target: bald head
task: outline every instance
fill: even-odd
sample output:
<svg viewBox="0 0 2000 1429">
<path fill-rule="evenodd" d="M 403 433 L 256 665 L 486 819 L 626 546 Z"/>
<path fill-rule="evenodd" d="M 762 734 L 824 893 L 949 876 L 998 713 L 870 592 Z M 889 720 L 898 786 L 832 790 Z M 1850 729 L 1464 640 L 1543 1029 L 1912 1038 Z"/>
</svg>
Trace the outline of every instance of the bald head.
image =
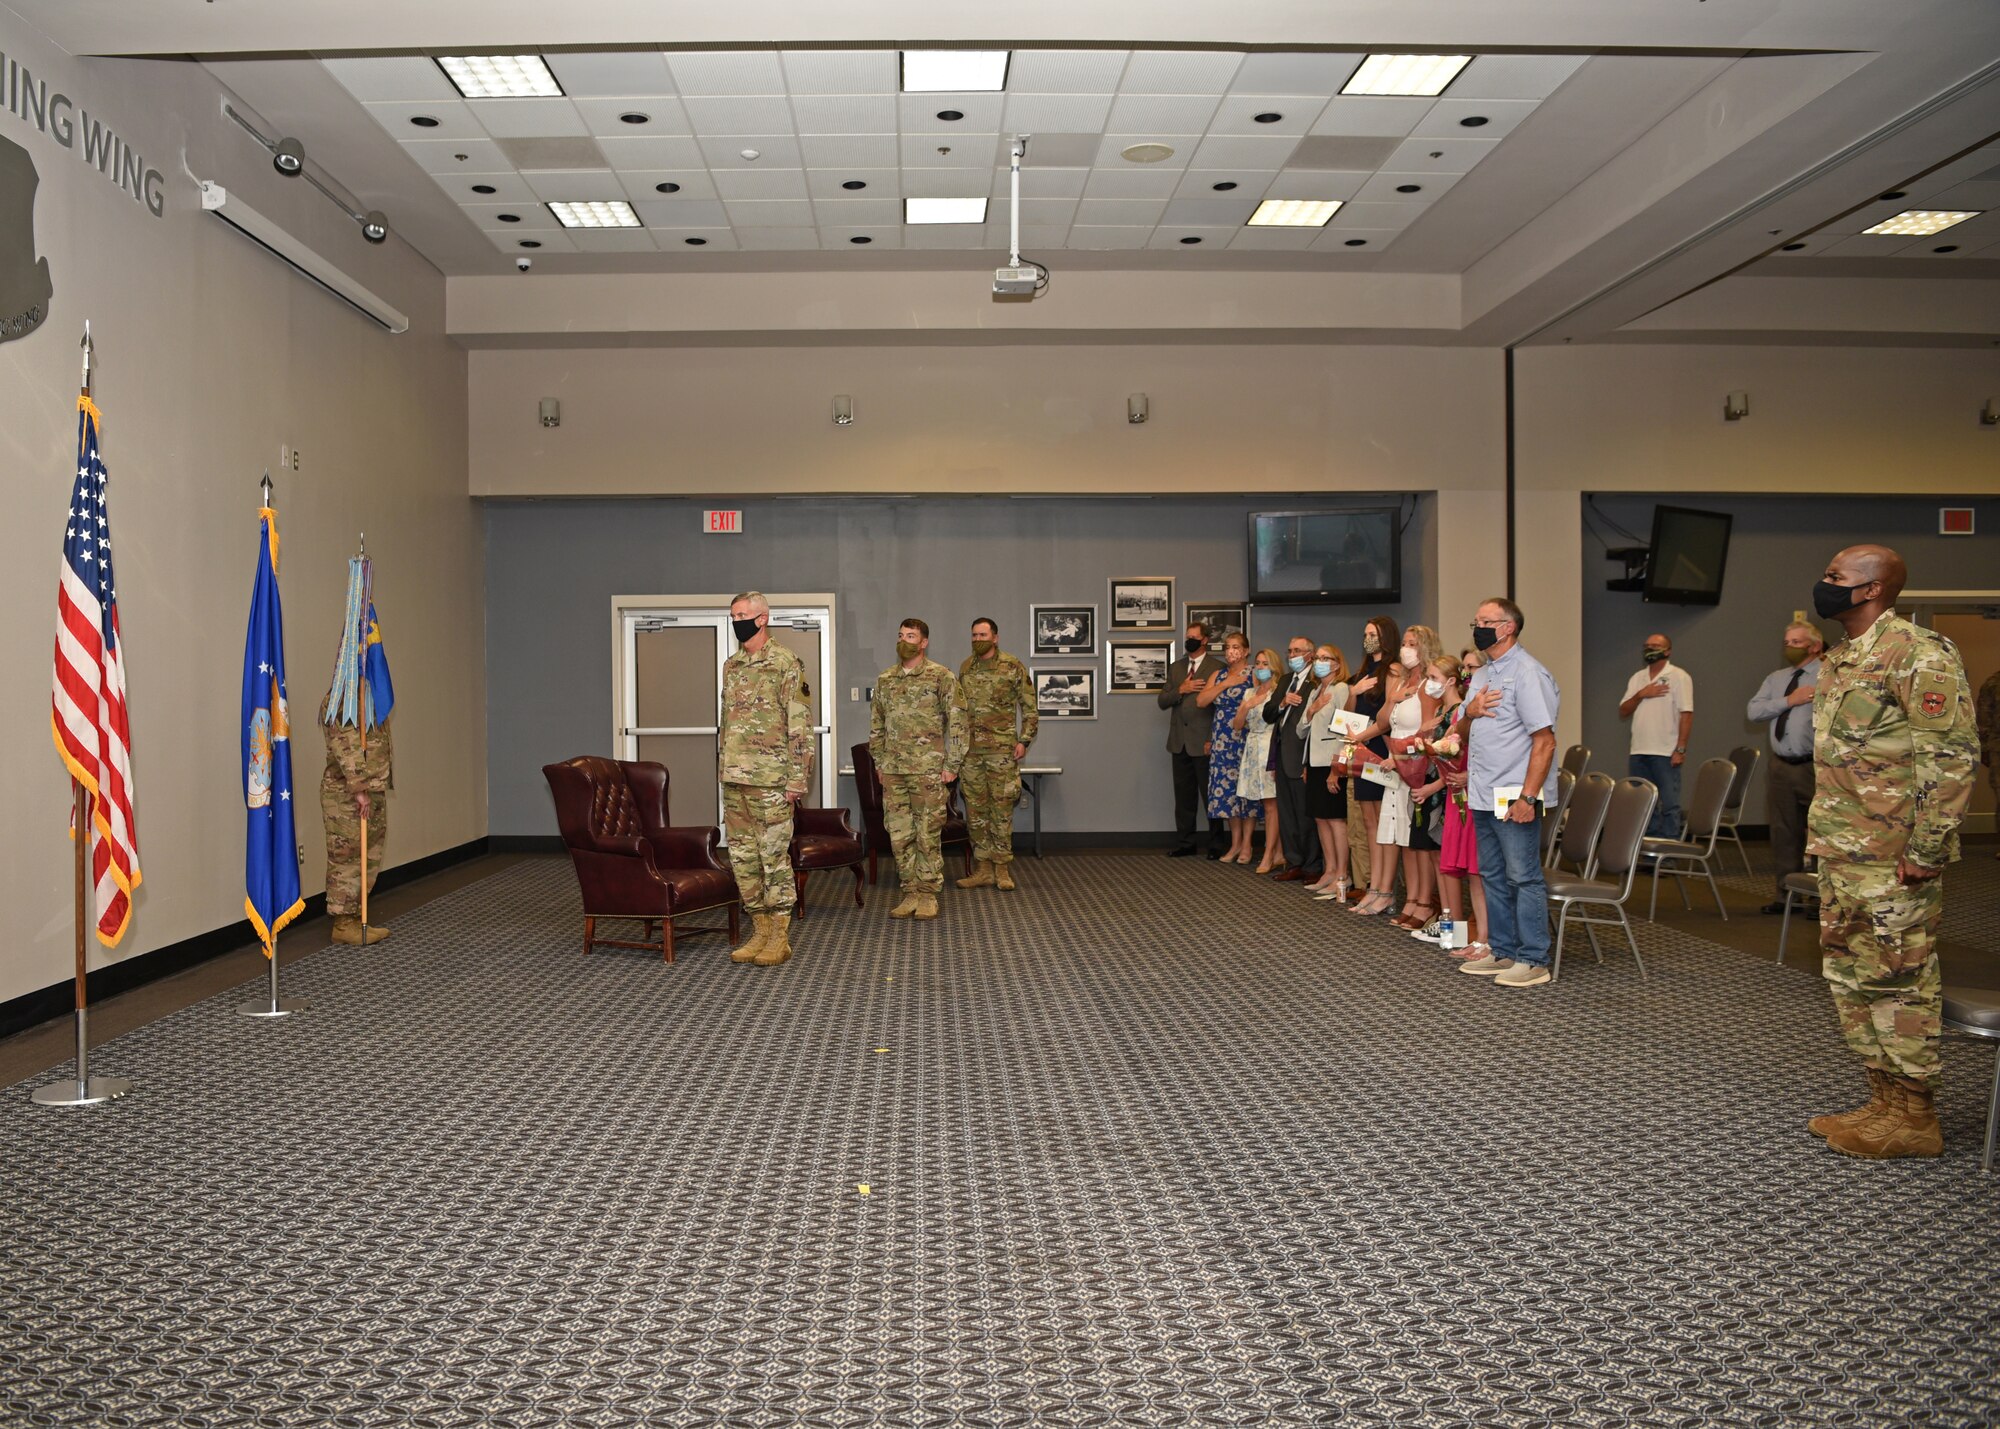
<svg viewBox="0 0 2000 1429">
<path fill-rule="evenodd" d="M 1877 544 L 1860 544 L 1842 550 L 1834 559 L 1831 568 L 1843 570 L 1842 584 L 1880 582 L 1882 586 L 1880 601 L 1891 605 L 1907 584 L 1907 569 L 1903 558 L 1893 549 Z"/>
</svg>

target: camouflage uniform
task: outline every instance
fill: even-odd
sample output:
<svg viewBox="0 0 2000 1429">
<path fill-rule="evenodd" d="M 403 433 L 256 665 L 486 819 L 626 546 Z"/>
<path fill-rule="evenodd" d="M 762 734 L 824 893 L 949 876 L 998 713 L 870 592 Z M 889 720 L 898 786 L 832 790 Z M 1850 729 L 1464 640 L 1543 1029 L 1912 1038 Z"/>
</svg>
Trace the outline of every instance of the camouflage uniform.
<svg viewBox="0 0 2000 1429">
<path fill-rule="evenodd" d="M 1941 980 L 1935 944 L 1943 897 L 1941 878 L 1906 887 L 1896 877 L 1899 857 L 1928 869 L 1941 868 L 1959 857 L 1958 826 L 1970 799 L 1976 750 L 1970 694 L 1960 658 L 1950 640 L 1895 616 L 1888 610 L 1866 631 L 1825 653 L 1814 702 L 1816 791 L 1808 817 L 1808 851 L 1819 856 L 1823 965 L 1847 1043 L 1874 1070 L 1929 1083 L 1939 1075 Z"/>
<path fill-rule="evenodd" d="M 731 866 L 744 910 L 754 913 L 789 913 L 796 903 L 796 884 L 788 853 L 793 834 L 793 806 L 786 793 L 806 793 L 814 745 L 810 715 L 799 694 L 804 669 L 796 654 L 770 639 L 755 653 L 740 648 L 724 662 L 719 759 L 724 824 Z"/>
<path fill-rule="evenodd" d="M 1012 815 L 1021 795 L 1020 764 L 1013 752 L 1014 744 L 1031 745 L 1039 729 L 1032 676 L 1016 656 L 1000 651 L 989 660 L 971 656 L 961 665 L 958 678 L 969 722 L 969 749 L 959 776 L 974 859 L 997 864 L 1012 861 Z"/>
<path fill-rule="evenodd" d="M 323 699 L 319 714 L 327 755 L 320 791 L 326 846 L 326 912 L 333 917 L 359 916 L 361 905 L 361 820 L 354 800 L 364 792 L 371 799 L 367 827 L 367 880 L 371 892 L 380 869 L 386 843 L 387 793 L 393 788 L 393 742 L 388 724 L 378 725 L 364 733 L 357 726 L 327 723 L 329 703 Z"/>
<path fill-rule="evenodd" d="M 940 836 L 948 805 L 948 791 L 941 775 L 948 771 L 956 774 L 965 758 L 967 740 L 966 709 L 958 683 L 947 668 L 926 658 L 914 671 L 895 665 L 878 676 L 871 708 L 870 753 L 882 782 L 884 821 L 905 892 L 934 894 L 942 887 L 943 867 Z"/>
</svg>

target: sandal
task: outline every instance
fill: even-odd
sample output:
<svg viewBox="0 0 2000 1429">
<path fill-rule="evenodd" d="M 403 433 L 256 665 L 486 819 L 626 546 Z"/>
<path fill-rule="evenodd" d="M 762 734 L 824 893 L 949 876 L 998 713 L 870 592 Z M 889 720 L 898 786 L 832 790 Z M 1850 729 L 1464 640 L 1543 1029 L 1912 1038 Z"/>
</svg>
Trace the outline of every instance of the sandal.
<svg viewBox="0 0 2000 1429">
<path fill-rule="evenodd" d="M 1422 929 L 1429 920 L 1436 915 L 1436 909 L 1427 904 L 1412 903 L 1407 905 L 1404 912 L 1392 920 L 1393 924 L 1408 931 L 1416 931 Z M 1422 909 L 1421 915 L 1411 909 Z"/>
</svg>

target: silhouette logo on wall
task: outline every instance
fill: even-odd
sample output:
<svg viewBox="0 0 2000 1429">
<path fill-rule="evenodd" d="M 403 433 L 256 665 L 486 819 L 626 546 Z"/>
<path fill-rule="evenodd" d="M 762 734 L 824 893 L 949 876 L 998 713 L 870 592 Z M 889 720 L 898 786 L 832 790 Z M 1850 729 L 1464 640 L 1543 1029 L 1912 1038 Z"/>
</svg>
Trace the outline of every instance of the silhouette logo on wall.
<svg viewBox="0 0 2000 1429">
<path fill-rule="evenodd" d="M 33 333 L 47 319 L 53 288 L 48 260 L 35 257 L 34 202 L 40 177 L 27 150 L 0 137 L 0 343 Z"/>
</svg>

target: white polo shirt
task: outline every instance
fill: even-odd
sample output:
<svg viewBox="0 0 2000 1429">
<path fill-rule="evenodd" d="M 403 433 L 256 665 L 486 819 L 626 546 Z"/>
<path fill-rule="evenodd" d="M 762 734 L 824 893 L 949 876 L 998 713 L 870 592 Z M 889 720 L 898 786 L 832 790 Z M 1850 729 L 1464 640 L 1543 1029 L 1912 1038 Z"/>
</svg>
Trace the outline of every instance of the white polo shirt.
<svg viewBox="0 0 2000 1429">
<path fill-rule="evenodd" d="M 1629 679 L 1623 699 L 1631 699 L 1638 691 L 1657 680 L 1665 680 L 1669 690 L 1664 696 L 1640 700 L 1631 715 L 1631 755 L 1671 756 L 1679 742 L 1680 715 L 1694 711 L 1692 677 L 1669 661 L 1657 666 L 1643 669 Z"/>
</svg>

